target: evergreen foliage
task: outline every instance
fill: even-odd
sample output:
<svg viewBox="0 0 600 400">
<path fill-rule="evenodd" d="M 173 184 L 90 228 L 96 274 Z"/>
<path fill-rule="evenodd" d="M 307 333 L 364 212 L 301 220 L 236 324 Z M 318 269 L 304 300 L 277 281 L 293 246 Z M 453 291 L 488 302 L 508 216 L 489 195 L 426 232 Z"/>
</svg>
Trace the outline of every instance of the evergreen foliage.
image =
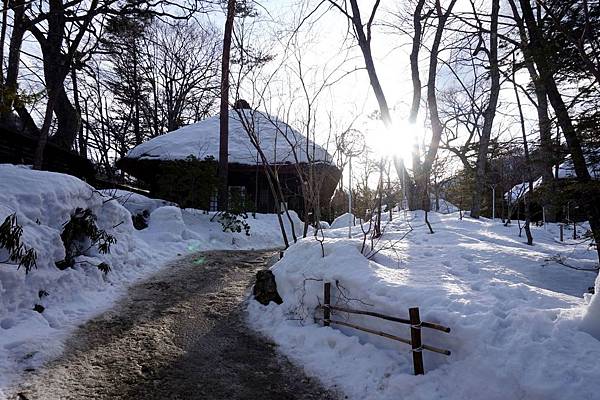
<svg viewBox="0 0 600 400">
<path fill-rule="evenodd" d="M 28 248 L 20 241 L 23 233 L 23 228 L 18 224 L 16 214 L 16 212 L 6 217 L 6 218 L 0 227 L 0 248 L 5 248 L 8 252 L 8 260 L 1 262 L 5 262 L 9 261 L 14 263 L 18 263 L 17 270 L 23 266 L 27 275 L 35 266 L 36 269 L 37 254 L 33 248 Z"/>
<path fill-rule="evenodd" d="M 65 223 L 61 236 L 65 249 L 66 254 L 65 259 L 56 263 L 57 267 L 62 270 L 74 266 L 74 259 L 80 255 L 84 255 L 93 247 L 97 247 L 99 253 L 105 254 L 110 252 L 110 246 L 116 242 L 116 238 L 108 233 L 104 230 L 98 228 L 96 224 L 96 217 L 90 209 L 85 209 L 77 208 L 67 223 Z M 111 268 L 105 263 L 101 263 L 98 267 L 102 272 L 107 273 Z"/>
<path fill-rule="evenodd" d="M 246 221 L 248 217 L 247 213 L 243 212 L 232 212 L 227 211 L 219 213 L 218 220 L 221 224 L 224 232 L 240 233 L 244 231 L 245 235 L 250 236 L 250 227 Z"/>
<path fill-rule="evenodd" d="M 251 207 L 244 195 L 241 191 L 230 188 L 228 201 L 229 205 L 229 209 L 226 211 L 218 214 L 218 220 L 221 224 L 224 232 L 230 231 L 228 232 L 241 233 L 243 231 L 248 237 L 250 234 L 250 227 L 246 220 L 248 216 L 246 211 Z"/>
<path fill-rule="evenodd" d="M 160 172 L 157 176 L 157 188 L 156 197 L 170 199 L 176 202 L 183 208 L 188 208 L 209 209 L 211 197 L 215 191 L 217 186 L 217 164 L 213 156 L 209 156 L 201 160 L 194 156 L 190 156 L 183 160 L 170 161 L 160 168 Z"/>
</svg>

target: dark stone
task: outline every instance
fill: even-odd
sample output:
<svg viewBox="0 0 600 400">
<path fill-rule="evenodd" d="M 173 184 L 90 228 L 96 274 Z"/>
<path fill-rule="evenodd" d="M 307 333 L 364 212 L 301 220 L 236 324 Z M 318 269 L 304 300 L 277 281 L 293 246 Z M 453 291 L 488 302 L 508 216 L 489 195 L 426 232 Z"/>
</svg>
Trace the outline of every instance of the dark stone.
<svg viewBox="0 0 600 400">
<path fill-rule="evenodd" d="M 148 227 L 148 221 L 147 223 L 150 214 L 147 210 L 142 211 L 144 212 L 134 215 L 132 215 L 132 221 L 135 229 L 138 230 L 142 230 Z"/>
<path fill-rule="evenodd" d="M 45 309 L 45 307 L 39 304 L 35 304 L 34 308 L 32 309 L 35 311 L 40 312 L 38 313 L 43 313 Z"/>
<path fill-rule="evenodd" d="M 277 304 L 282 304 L 283 302 L 278 292 L 274 275 L 271 270 L 262 270 L 257 272 L 256 277 L 256 282 L 253 288 L 253 294 L 256 300 L 260 303 L 264 305 L 268 305 L 272 300 Z"/>
</svg>

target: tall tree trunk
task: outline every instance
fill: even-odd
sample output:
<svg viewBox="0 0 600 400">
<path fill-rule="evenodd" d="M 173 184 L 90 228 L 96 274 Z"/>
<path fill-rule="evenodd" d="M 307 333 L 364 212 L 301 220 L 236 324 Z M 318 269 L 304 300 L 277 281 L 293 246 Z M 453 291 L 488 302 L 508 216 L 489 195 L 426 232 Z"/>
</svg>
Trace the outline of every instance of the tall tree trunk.
<svg viewBox="0 0 600 400">
<path fill-rule="evenodd" d="M 423 164 L 419 167 L 419 171 L 415 172 L 416 194 L 421 205 L 424 210 L 428 211 L 430 207 L 430 200 L 428 194 L 428 183 L 435 158 L 436 158 L 443 131 L 443 127 L 439 115 L 437 102 L 436 85 L 438 58 L 440 46 L 446 23 L 457 0 L 452 0 L 448 6 L 447 10 L 443 12 L 439 0 L 436 0 L 436 6 L 438 17 L 438 24 L 430 52 L 430 54 L 427 89 L 427 99 L 429 108 L 432 133 L 431 140 L 424 159 Z"/>
<path fill-rule="evenodd" d="M 219 211 L 226 211 L 228 208 L 228 153 L 229 113 L 229 77 L 230 55 L 234 20 L 235 14 L 236 0 L 228 0 L 227 7 L 227 13 L 224 32 L 220 92 L 221 96 L 220 103 L 220 135 L 219 164 L 218 173 L 219 177 L 218 194 L 218 207 Z"/>
<path fill-rule="evenodd" d="M 470 214 L 472 218 L 479 218 L 481 211 L 482 193 L 485 193 L 487 161 L 489 145 L 493 123 L 495 117 L 500 87 L 500 74 L 498 62 L 498 20 L 500 5 L 499 0 L 493 0 L 490 27 L 490 45 L 489 52 L 490 74 L 491 80 L 489 101 L 484 114 L 484 123 L 481 134 L 475 171 L 475 186 L 473 192 L 471 212 Z"/>
<path fill-rule="evenodd" d="M 4 80 L 2 89 L 2 102 L 0 105 L 0 121 L 7 122 L 12 114 L 13 107 L 21 119 L 24 132 L 35 135 L 39 132 L 38 128 L 28 111 L 21 102 L 17 101 L 18 81 L 18 77 L 20 62 L 21 49 L 25 31 L 25 24 L 24 22 L 25 12 L 28 6 L 24 0 L 14 0 L 9 3 L 10 7 L 13 11 L 13 26 L 9 43 L 9 49 L 5 80 Z"/>
<path fill-rule="evenodd" d="M 512 78 L 514 91 L 516 99 L 520 122 L 526 166 L 526 176 L 528 184 L 528 192 L 524 194 L 523 198 L 524 200 L 524 213 L 525 221 L 524 228 L 526 235 L 528 245 L 533 245 L 533 239 L 530 228 L 531 220 L 531 204 L 534 190 L 532 169 L 531 167 L 532 163 L 530 155 L 525 125 L 525 121 L 520 100 L 519 94 L 515 80 L 515 63 L 513 60 L 513 76 Z"/>
<path fill-rule="evenodd" d="M 75 66 L 72 66 L 71 71 L 71 78 L 73 86 L 73 91 L 74 101 L 77 113 L 81 118 L 82 112 L 80 104 L 77 73 Z M 80 122 L 78 132 L 78 149 L 79 155 L 83 157 L 87 157 L 87 141 L 84 137 L 83 132 L 83 124 L 81 120 Z"/>
<path fill-rule="evenodd" d="M 44 68 L 44 76 L 48 98 L 48 104 L 51 105 L 52 111 L 56 116 L 57 128 L 52 138 L 52 142 L 67 150 L 71 149 L 78 133 L 81 120 L 80 116 L 68 97 L 65 86 L 65 80 L 71 69 L 71 65 L 78 45 L 70 49 L 66 55 L 63 48 L 67 16 L 62 2 L 49 1 L 48 31 L 45 38 L 39 32 L 34 34 L 40 43 L 42 51 Z M 48 140 L 46 132 L 46 138 L 42 140 L 44 144 Z M 38 27 L 30 27 L 35 32 Z M 42 127 L 42 136 L 45 131 Z"/>
<path fill-rule="evenodd" d="M 352 12 L 351 18 L 358 44 L 361 50 L 369 78 L 370 83 L 378 103 L 382 119 L 386 127 L 391 127 L 391 117 L 388 105 L 375 67 L 371 49 L 371 38 L 370 31 L 375 13 L 379 4 L 379 0 L 376 2 L 372 12 L 372 17 L 367 23 L 367 33 L 365 33 L 359 7 L 357 0 L 349 0 Z"/>
<path fill-rule="evenodd" d="M 135 38 L 132 41 L 132 65 L 133 69 L 134 103 L 134 119 L 133 123 L 135 143 L 137 145 L 141 144 L 143 140 L 140 127 L 140 95 L 139 84 L 138 71 L 139 67 L 138 56 L 138 49 L 137 44 Z"/>
<path fill-rule="evenodd" d="M 553 149 L 552 124 L 548 112 L 548 99 L 546 89 L 536 70 L 535 66 L 528 49 L 525 47 L 523 50 L 526 55 L 525 63 L 529 73 L 530 78 L 533 83 L 536 100 L 536 110 L 538 118 L 538 123 L 540 142 L 539 154 L 536 160 L 541 167 L 542 171 L 543 190 L 541 192 L 541 203 L 546 209 L 546 213 L 552 221 L 555 217 L 557 212 L 557 205 L 552 203 L 556 187 L 553 172 L 553 167 L 557 160 L 556 154 Z"/>
<path fill-rule="evenodd" d="M 420 79 L 419 62 L 419 53 L 421 45 L 422 35 L 422 23 L 421 19 L 425 0 L 418 0 L 413 15 L 413 22 L 414 32 L 410 57 L 411 77 L 413 88 L 413 94 L 411 107 L 409 117 L 409 122 L 413 128 L 417 120 L 422 94 L 422 84 Z M 405 170 L 406 165 L 403 159 L 400 163 L 397 156 L 394 161 L 395 167 L 399 177 L 406 182 L 406 192 L 407 200 L 410 199 L 410 209 L 418 209 L 415 193 L 415 187 L 412 182 Z M 421 157 L 418 144 L 416 137 L 413 144 L 412 154 L 413 172 L 415 176 L 419 175 L 420 167 L 420 159 Z"/>
<path fill-rule="evenodd" d="M 8 11 L 9 5 L 9 0 L 2 0 L 2 19 L 0 31 L 0 60 L 2 67 L 4 64 L 4 51 L 6 36 Z M 4 83 L 4 69 L 0 67 L 0 87 L 4 88 L 3 87 Z M 0 92 L 0 96 L 4 97 L 4 94 Z"/>
</svg>

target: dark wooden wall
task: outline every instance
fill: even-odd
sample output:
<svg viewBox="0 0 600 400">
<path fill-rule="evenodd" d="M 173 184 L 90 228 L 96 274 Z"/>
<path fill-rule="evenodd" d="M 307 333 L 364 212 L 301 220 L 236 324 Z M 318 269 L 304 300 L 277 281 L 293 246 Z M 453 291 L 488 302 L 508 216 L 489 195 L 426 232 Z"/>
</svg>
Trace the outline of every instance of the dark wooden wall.
<svg viewBox="0 0 600 400">
<path fill-rule="evenodd" d="M 93 183 L 95 172 L 93 164 L 87 159 L 74 152 L 65 150 L 49 142 L 45 148 L 44 159 L 42 169 L 50 171 L 64 173 L 75 176 L 90 183 Z M 10 130 L 4 128 L 0 128 L 0 163 L 33 165 L 35 152 L 37 144 L 37 138 L 29 136 Z"/>
</svg>

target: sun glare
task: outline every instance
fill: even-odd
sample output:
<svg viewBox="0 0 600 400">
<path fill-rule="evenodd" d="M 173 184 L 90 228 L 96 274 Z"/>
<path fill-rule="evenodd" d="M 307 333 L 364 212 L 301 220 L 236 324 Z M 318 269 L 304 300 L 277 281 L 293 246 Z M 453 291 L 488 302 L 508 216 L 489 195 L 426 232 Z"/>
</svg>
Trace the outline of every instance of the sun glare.
<svg viewBox="0 0 600 400">
<path fill-rule="evenodd" d="M 371 149 L 377 157 L 398 157 L 404 160 L 405 164 L 410 165 L 412 161 L 412 150 L 414 145 L 423 138 L 422 128 L 415 124 L 411 124 L 403 120 L 397 120 L 389 127 L 385 127 L 382 121 L 378 121 L 369 131 L 370 140 L 368 141 Z"/>
</svg>

